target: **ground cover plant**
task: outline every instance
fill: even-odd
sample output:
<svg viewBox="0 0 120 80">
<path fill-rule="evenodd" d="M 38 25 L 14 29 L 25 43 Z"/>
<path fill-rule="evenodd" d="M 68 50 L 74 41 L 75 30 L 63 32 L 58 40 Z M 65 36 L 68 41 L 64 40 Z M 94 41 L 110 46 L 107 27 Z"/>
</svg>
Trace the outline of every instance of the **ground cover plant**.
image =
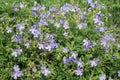
<svg viewBox="0 0 120 80">
<path fill-rule="evenodd" d="M 120 16 L 119 11 L 120 7 L 119 4 L 119 0 L 111 2 L 107 0 L 49 0 L 10 0 L 1 0 L 0 3 L 0 80 L 120 80 L 120 38 L 119 18 Z"/>
</svg>

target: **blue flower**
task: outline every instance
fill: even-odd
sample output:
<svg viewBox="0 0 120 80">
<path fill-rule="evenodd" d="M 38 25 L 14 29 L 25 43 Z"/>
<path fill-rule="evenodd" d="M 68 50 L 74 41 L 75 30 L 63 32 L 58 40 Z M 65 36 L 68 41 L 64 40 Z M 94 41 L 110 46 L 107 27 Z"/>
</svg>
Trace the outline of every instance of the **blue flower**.
<svg viewBox="0 0 120 80">
<path fill-rule="evenodd" d="M 78 55 L 74 50 L 72 53 L 71 51 L 71 57 L 69 58 L 73 58 L 76 59 Z"/>
<path fill-rule="evenodd" d="M 100 32 L 103 32 L 109 28 L 106 26 L 104 27 L 100 27 Z"/>
<path fill-rule="evenodd" d="M 62 13 L 63 16 L 67 13 L 72 10 L 72 8 L 70 4 L 69 3 L 65 3 L 67 4 L 63 4 L 65 5 L 60 8 L 60 9 Z"/>
<path fill-rule="evenodd" d="M 64 29 L 68 29 L 69 28 L 69 24 L 67 20 L 66 20 L 63 25 Z"/>
<path fill-rule="evenodd" d="M 94 45 L 87 39 L 89 38 L 87 38 L 83 40 L 83 44 L 84 50 L 89 50 L 89 48 L 90 48 Z"/>
<path fill-rule="evenodd" d="M 112 18 L 112 14 L 109 13 L 109 18 Z"/>
<path fill-rule="evenodd" d="M 48 9 L 50 10 L 48 11 L 53 12 L 57 10 L 57 7 L 55 6 L 53 6 Z"/>
<path fill-rule="evenodd" d="M 64 24 L 65 20 L 64 19 L 60 19 L 59 23 L 60 21 L 60 24 Z"/>
<path fill-rule="evenodd" d="M 36 67 L 33 67 L 32 70 L 34 72 L 38 71 L 37 70 Z"/>
<path fill-rule="evenodd" d="M 87 0 L 87 3 L 90 4 L 92 3 L 92 0 Z"/>
<path fill-rule="evenodd" d="M 118 77 L 120 77 L 120 69 L 118 72 Z"/>
<path fill-rule="evenodd" d="M 45 48 L 44 44 L 40 42 L 38 45 L 39 50 L 40 49 L 44 49 Z"/>
<path fill-rule="evenodd" d="M 106 80 L 106 75 L 105 74 L 101 74 L 99 78 L 101 80 Z"/>
<path fill-rule="evenodd" d="M 43 44 L 45 45 L 45 49 L 48 49 L 46 50 L 50 51 L 52 50 L 52 46 L 48 43 Z"/>
<path fill-rule="evenodd" d="M 102 15 L 101 11 L 98 13 L 97 13 L 95 18 L 93 19 L 95 24 L 97 25 L 95 26 L 99 26 L 98 27 L 102 25 L 104 22 L 102 21 L 102 17 L 103 13 Z"/>
<path fill-rule="evenodd" d="M 13 69 L 15 70 L 13 71 L 17 71 L 15 72 L 20 71 L 19 65 L 14 65 Z"/>
<path fill-rule="evenodd" d="M 60 23 L 57 23 L 57 22 L 53 25 L 57 27 L 55 28 L 59 28 L 60 27 Z"/>
<path fill-rule="evenodd" d="M 120 48 L 120 44 L 118 44 L 118 48 Z"/>
<path fill-rule="evenodd" d="M 78 76 L 82 76 L 83 74 L 83 69 L 82 69 L 78 67 L 75 71 L 76 75 Z"/>
<path fill-rule="evenodd" d="M 45 18 L 41 18 L 38 24 L 40 26 L 48 25 L 48 24 Z"/>
<path fill-rule="evenodd" d="M 13 37 L 12 35 L 12 40 L 18 43 L 21 43 L 23 39 L 23 36 L 21 35 L 14 35 Z"/>
<path fill-rule="evenodd" d="M 22 50 L 19 46 L 17 49 L 12 51 L 12 56 L 16 57 L 22 53 Z"/>
<path fill-rule="evenodd" d="M 30 42 L 31 41 L 27 41 L 24 45 L 27 47 L 25 48 L 29 48 Z"/>
<path fill-rule="evenodd" d="M 101 44 L 104 48 L 108 48 L 109 47 L 111 42 L 114 43 L 115 41 L 115 39 L 111 33 L 108 33 L 104 34 L 101 40 Z"/>
<path fill-rule="evenodd" d="M 81 23 L 78 23 L 78 27 L 79 29 L 86 28 L 87 27 L 87 23 L 85 22 Z"/>
<path fill-rule="evenodd" d="M 13 7 L 15 11 L 19 11 L 19 9 L 15 3 Z"/>
<path fill-rule="evenodd" d="M 68 64 L 71 60 L 70 58 L 63 57 L 63 60 L 64 64 Z"/>
<path fill-rule="evenodd" d="M 37 37 L 41 34 L 39 30 L 38 30 L 36 25 L 33 25 L 32 27 L 31 25 L 30 32 L 33 34 L 34 38 L 39 38 Z"/>
<path fill-rule="evenodd" d="M 75 12 L 80 12 L 81 11 L 79 7 L 78 9 L 78 6 L 74 3 L 73 7 L 74 7 Z"/>
<path fill-rule="evenodd" d="M 90 63 L 92 67 L 97 66 L 99 61 L 98 57 L 97 59 L 95 58 L 92 60 L 90 60 Z"/>
<path fill-rule="evenodd" d="M 68 53 L 69 49 L 68 51 L 68 47 L 64 47 L 63 50 L 64 53 Z"/>
<path fill-rule="evenodd" d="M 12 28 L 8 27 L 7 26 L 6 31 L 7 33 L 11 33 L 12 32 Z"/>
<path fill-rule="evenodd" d="M 22 2 L 20 2 L 20 8 L 23 8 L 24 7 L 24 3 Z"/>
<path fill-rule="evenodd" d="M 32 13 L 34 16 L 38 16 L 38 14 L 37 13 L 40 8 L 39 4 L 38 6 L 37 4 L 36 6 L 32 8 Z"/>
<path fill-rule="evenodd" d="M 64 36 L 68 36 L 68 32 L 64 32 L 63 34 Z"/>
<path fill-rule="evenodd" d="M 42 63 L 41 69 L 41 73 L 45 76 L 46 76 L 51 73 L 50 69 L 45 67 Z"/>
<path fill-rule="evenodd" d="M 93 8 L 97 7 L 97 5 L 98 1 L 96 1 L 91 3 L 90 2 L 90 6 Z"/>
<path fill-rule="evenodd" d="M 23 75 L 22 71 L 20 71 L 20 69 L 18 65 L 14 65 L 14 71 L 13 71 L 11 76 L 13 79 L 17 79 L 18 77 L 22 77 Z"/>
<path fill-rule="evenodd" d="M 84 62 L 80 60 L 74 60 L 74 62 L 78 65 L 76 66 L 82 68 L 84 64 Z"/>
</svg>

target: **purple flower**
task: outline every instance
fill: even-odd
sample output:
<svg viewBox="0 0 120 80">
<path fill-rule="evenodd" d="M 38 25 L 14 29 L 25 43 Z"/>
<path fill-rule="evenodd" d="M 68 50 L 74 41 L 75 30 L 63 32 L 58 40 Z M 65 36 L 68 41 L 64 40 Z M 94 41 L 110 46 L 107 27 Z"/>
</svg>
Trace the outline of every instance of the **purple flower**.
<svg viewBox="0 0 120 80">
<path fill-rule="evenodd" d="M 64 15 L 70 11 L 72 10 L 72 8 L 70 4 L 68 3 L 67 3 L 59 9 L 61 10 L 61 11 L 63 15 Z"/>
<path fill-rule="evenodd" d="M 78 26 L 79 29 L 86 28 L 87 27 L 87 23 L 85 22 L 81 23 L 79 23 Z"/>
<path fill-rule="evenodd" d="M 41 69 L 41 73 L 45 76 L 46 76 L 51 73 L 50 69 L 45 67 L 42 63 Z"/>
<path fill-rule="evenodd" d="M 16 4 L 15 3 L 13 7 L 15 11 L 19 11 L 19 10 Z"/>
<path fill-rule="evenodd" d="M 52 48 L 52 49 L 57 48 L 58 48 L 58 44 L 59 43 L 54 42 L 50 43 L 50 44 Z"/>
<path fill-rule="evenodd" d="M 68 64 L 71 60 L 70 58 L 63 57 L 63 60 L 64 64 Z"/>
<path fill-rule="evenodd" d="M 24 7 L 24 3 L 22 2 L 20 2 L 20 8 L 23 8 Z"/>
<path fill-rule="evenodd" d="M 33 10 L 32 9 L 32 13 L 34 16 L 38 16 L 37 13 L 37 11 Z"/>
<path fill-rule="evenodd" d="M 109 47 L 111 42 L 114 43 L 115 41 L 115 39 L 111 33 L 108 33 L 104 34 L 101 40 L 101 45 L 106 48 L 108 48 Z"/>
<path fill-rule="evenodd" d="M 30 42 L 31 41 L 27 41 L 24 45 L 27 47 L 25 48 L 29 48 Z"/>
<path fill-rule="evenodd" d="M 106 26 L 104 27 L 100 27 L 100 32 L 103 32 L 109 28 Z"/>
<path fill-rule="evenodd" d="M 54 34 L 50 34 L 46 33 L 45 36 L 46 39 L 48 39 L 52 40 L 54 38 Z"/>
<path fill-rule="evenodd" d="M 118 44 L 118 48 L 120 48 L 120 44 Z"/>
<path fill-rule="evenodd" d="M 34 36 L 34 38 L 39 38 L 37 37 L 41 34 L 39 30 L 37 29 L 36 29 L 33 34 Z"/>
<path fill-rule="evenodd" d="M 87 3 L 90 4 L 92 3 L 92 0 L 87 0 Z"/>
<path fill-rule="evenodd" d="M 41 18 L 38 24 L 40 26 L 48 25 L 48 24 L 45 18 Z"/>
<path fill-rule="evenodd" d="M 112 58 L 114 58 L 115 60 L 116 57 L 115 53 L 114 55 L 113 53 Z"/>
<path fill-rule="evenodd" d="M 107 8 L 106 7 L 106 5 L 104 4 L 100 4 L 102 5 L 98 5 L 98 8 L 99 10 Z"/>
<path fill-rule="evenodd" d="M 69 58 L 73 58 L 76 59 L 78 55 L 74 50 L 72 53 L 71 51 L 71 57 Z"/>
<path fill-rule="evenodd" d="M 46 19 L 47 17 L 46 13 L 44 12 L 43 11 L 40 15 L 40 16 L 42 19 Z"/>
<path fill-rule="evenodd" d="M 64 19 L 60 19 L 60 24 L 64 24 L 65 20 Z"/>
<path fill-rule="evenodd" d="M 20 47 L 18 48 L 17 49 L 12 51 L 12 56 L 16 57 L 22 53 L 22 49 Z"/>
<path fill-rule="evenodd" d="M 33 25 L 32 27 L 31 25 L 30 32 L 33 34 L 34 38 L 39 38 L 37 37 L 41 34 L 39 30 L 38 30 L 36 25 Z"/>
<path fill-rule="evenodd" d="M 21 35 L 14 35 L 13 37 L 12 35 L 12 40 L 13 40 L 18 43 L 21 43 L 23 39 L 23 36 Z"/>
<path fill-rule="evenodd" d="M 120 69 L 118 72 L 118 77 L 120 77 Z"/>
<path fill-rule="evenodd" d="M 63 50 L 64 53 L 68 53 L 69 49 L 68 51 L 68 47 L 64 47 Z"/>
<path fill-rule="evenodd" d="M 22 71 L 20 71 L 20 69 L 18 65 L 14 65 L 14 71 L 13 71 L 11 76 L 13 79 L 17 79 L 18 77 L 22 77 L 23 75 Z"/>
<path fill-rule="evenodd" d="M 45 48 L 43 43 L 39 43 L 38 46 L 39 49 L 44 49 Z"/>
<path fill-rule="evenodd" d="M 64 36 L 68 36 L 68 32 L 64 32 L 63 34 Z"/>
<path fill-rule="evenodd" d="M 89 38 L 87 38 L 83 40 L 83 44 L 84 50 L 89 50 L 89 48 L 90 48 L 94 45 L 87 39 Z"/>
<path fill-rule="evenodd" d="M 82 69 L 78 67 L 75 71 L 76 75 L 78 76 L 82 76 L 83 74 L 83 69 Z"/>
<path fill-rule="evenodd" d="M 82 68 L 84 63 L 83 61 L 79 60 L 74 60 L 74 62 L 78 65 L 76 66 Z"/>
<path fill-rule="evenodd" d="M 75 12 L 80 12 L 81 11 L 79 7 L 78 9 L 78 7 L 74 2 L 73 8 L 74 6 Z"/>
<path fill-rule="evenodd" d="M 53 25 L 57 27 L 55 28 L 59 28 L 60 27 L 60 23 L 57 23 L 57 22 Z"/>
<path fill-rule="evenodd" d="M 50 19 L 50 23 L 53 24 L 55 20 L 55 17 L 51 16 Z"/>
<path fill-rule="evenodd" d="M 63 25 L 64 29 L 68 29 L 69 28 L 69 24 L 68 21 L 65 21 Z"/>
<path fill-rule="evenodd" d="M 32 8 L 32 13 L 34 16 L 38 16 L 37 13 L 40 8 L 39 4 L 38 6 L 37 4 L 36 6 Z"/>
<path fill-rule="evenodd" d="M 112 14 L 109 13 L 109 18 L 112 18 Z"/>
<path fill-rule="evenodd" d="M 7 33 L 11 33 L 12 32 L 12 28 L 8 27 L 6 29 Z"/>
<path fill-rule="evenodd" d="M 37 70 L 36 67 L 33 67 L 32 70 L 34 72 L 38 71 Z"/>
<path fill-rule="evenodd" d="M 95 18 L 93 19 L 95 24 L 99 26 L 101 26 L 104 22 L 102 20 L 102 13 L 100 12 L 98 13 L 97 13 Z"/>
<path fill-rule="evenodd" d="M 101 74 L 99 78 L 101 80 L 106 80 L 106 75 L 105 74 Z"/>
<path fill-rule="evenodd" d="M 11 77 L 15 79 L 17 79 L 19 77 L 23 76 L 23 75 L 22 71 L 16 71 L 18 72 L 14 71 L 13 70 Z"/>
<path fill-rule="evenodd" d="M 18 23 L 17 25 L 16 23 L 16 26 L 20 33 L 22 33 L 22 30 L 26 27 L 24 26 L 23 25 Z"/>
<path fill-rule="evenodd" d="M 51 51 L 52 50 L 52 46 L 50 44 L 46 43 L 45 44 L 45 49 L 48 49 L 46 50 Z"/>
<path fill-rule="evenodd" d="M 92 60 L 90 60 L 90 63 L 92 67 L 97 66 L 99 61 L 98 57 L 97 59 L 95 58 Z"/>
<path fill-rule="evenodd" d="M 41 5 L 41 9 L 44 10 L 47 8 L 43 5 L 42 7 Z"/>
<path fill-rule="evenodd" d="M 13 71 L 17 71 L 15 72 L 20 71 L 20 69 L 18 65 L 14 65 L 13 69 L 15 70 Z"/>
<path fill-rule="evenodd" d="M 108 48 L 110 43 L 109 41 L 104 38 L 102 38 L 101 41 L 101 45 L 106 48 Z"/>
<path fill-rule="evenodd" d="M 91 3 L 90 2 L 90 6 L 93 8 L 97 7 L 97 5 L 98 1 L 96 1 Z"/>
<path fill-rule="evenodd" d="M 57 7 L 55 6 L 53 6 L 48 9 L 50 10 L 48 11 L 53 12 L 57 10 Z"/>
<path fill-rule="evenodd" d="M 93 8 L 95 8 L 97 5 L 98 1 L 96 0 L 94 3 L 93 0 L 87 0 L 87 3 Z"/>
</svg>

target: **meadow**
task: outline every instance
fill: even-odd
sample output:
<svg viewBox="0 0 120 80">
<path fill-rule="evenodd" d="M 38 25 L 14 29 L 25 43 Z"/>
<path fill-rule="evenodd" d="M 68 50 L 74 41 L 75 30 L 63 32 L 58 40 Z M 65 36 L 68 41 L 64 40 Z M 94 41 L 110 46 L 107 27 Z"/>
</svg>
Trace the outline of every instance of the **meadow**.
<svg viewBox="0 0 120 80">
<path fill-rule="evenodd" d="M 120 80 L 120 0 L 0 0 L 0 80 Z"/>
</svg>

